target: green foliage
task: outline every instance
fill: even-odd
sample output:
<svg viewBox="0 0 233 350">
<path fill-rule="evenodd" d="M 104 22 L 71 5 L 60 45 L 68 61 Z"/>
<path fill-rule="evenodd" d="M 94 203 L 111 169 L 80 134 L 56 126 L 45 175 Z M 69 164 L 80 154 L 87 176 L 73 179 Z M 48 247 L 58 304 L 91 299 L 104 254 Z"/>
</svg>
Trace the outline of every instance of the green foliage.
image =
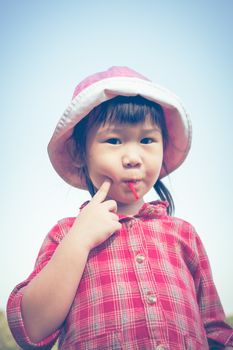
<svg viewBox="0 0 233 350">
<path fill-rule="evenodd" d="M 232 327 L 233 325 L 233 315 L 229 315 L 226 320 Z"/>
<path fill-rule="evenodd" d="M 9 328 L 7 322 L 5 315 L 3 311 L 0 311 L 0 350 L 18 350 L 22 349 L 20 348 L 19 347 L 14 340 Z M 57 345 L 56 343 L 52 349 L 53 350 L 58 350 Z"/>
<path fill-rule="evenodd" d="M 0 312 L 0 350 L 16 350 L 20 349 L 14 341 L 8 326 L 4 313 L 1 310 Z"/>
<path fill-rule="evenodd" d="M 58 347 L 57 343 L 56 343 L 51 350 L 57 350 L 58 348 Z"/>
</svg>

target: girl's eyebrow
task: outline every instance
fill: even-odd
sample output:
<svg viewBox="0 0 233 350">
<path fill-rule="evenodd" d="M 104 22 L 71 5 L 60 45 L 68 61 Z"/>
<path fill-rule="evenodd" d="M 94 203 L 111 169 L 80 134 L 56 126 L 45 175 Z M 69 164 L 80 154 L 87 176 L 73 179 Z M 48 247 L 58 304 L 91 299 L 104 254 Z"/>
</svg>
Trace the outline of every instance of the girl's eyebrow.
<svg viewBox="0 0 233 350">
<path fill-rule="evenodd" d="M 147 128 L 148 127 L 140 129 L 143 130 L 141 131 L 145 133 L 156 132 L 161 132 L 161 130 L 156 124 L 155 126 Z"/>
<path fill-rule="evenodd" d="M 115 127 L 105 128 L 107 129 L 97 131 L 97 134 L 100 135 L 107 133 L 120 133 L 125 131 L 124 129 L 124 125 L 121 127 Z M 156 125 L 152 127 L 142 127 L 141 132 L 143 133 L 160 132 L 161 134 L 161 129 Z"/>
</svg>

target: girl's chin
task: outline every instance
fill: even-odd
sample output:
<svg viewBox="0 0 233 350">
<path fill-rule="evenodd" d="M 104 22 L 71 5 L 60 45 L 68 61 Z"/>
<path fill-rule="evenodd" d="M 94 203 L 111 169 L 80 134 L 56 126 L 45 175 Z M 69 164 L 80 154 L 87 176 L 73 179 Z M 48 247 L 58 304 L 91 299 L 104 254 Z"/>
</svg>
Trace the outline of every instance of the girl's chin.
<svg viewBox="0 0 233 350">
<path fill-rule="evenodd" d="M 119 192 L 117 194 L 113 193 L 111 194 L 111 198 L 115 200 L 118 203 L 120 203 L 124 205 L 131 205 L 136 203 L 139 202 L 143 201 L 143 197 L 137 192 L 136 193 L 130 192 L 123 193 L 121 196 Z"/>
</svg>

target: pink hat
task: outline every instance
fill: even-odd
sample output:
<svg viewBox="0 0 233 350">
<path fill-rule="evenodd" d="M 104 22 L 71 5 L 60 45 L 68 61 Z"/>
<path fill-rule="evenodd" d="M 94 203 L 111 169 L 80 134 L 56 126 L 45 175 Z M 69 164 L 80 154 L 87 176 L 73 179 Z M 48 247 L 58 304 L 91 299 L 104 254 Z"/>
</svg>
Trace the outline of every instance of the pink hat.
<svg viewBox="0 0 233 350">
<path fill-rule="evenodd" d="M 84 79 L 75 89 L 72 100 L 63 114 L 57 125 L 53 135 L 48 146 L 48 151 L 51 162 L 58 174 L 67 182 L 74 187 L 83 188 L 87 188 L 85 181 L 80 176 L 77 165 L 75 164 L 67 146 L 67 141 L 73 133 L 74 126 L 78 123 L 95 107 L 103 102 L 113 98 L 119 95 L 128 96 L 133 96 L 140 95 L 145 98 L 161 105 L 163 109 L 166 121 L 168 132 L 168 144 L 164 152 L 164 160 L 167 172 L 161 170 L 160 179 L 173 171 L 182 164 L 188 154 L 191 144 L 191 135 L 192 137 L 191 124 L 187 114 L 180 100 L 175 94 L 164 88 L 155 84 L 140 74 L 127 67 L 112 67 L 106 71 L 97 73 Z"/>
</svg>

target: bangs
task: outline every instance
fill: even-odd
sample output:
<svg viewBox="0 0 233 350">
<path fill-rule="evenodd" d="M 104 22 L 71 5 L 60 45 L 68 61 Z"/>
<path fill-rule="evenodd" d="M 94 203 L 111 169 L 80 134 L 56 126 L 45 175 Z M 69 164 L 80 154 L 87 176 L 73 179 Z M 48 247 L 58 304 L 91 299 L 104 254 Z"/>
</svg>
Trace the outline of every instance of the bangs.
<svg viewBox="0 0 233 350">
<path fill-rule="evenodd" d="M 96 125 L 108 123 L 127 124 L 136 124 L 144 122 L 146 118 L 150 117 L 151 122 L 163 129 L 164 117 L 162 107 L 154 102 L 148 100 L 138 95 L 139 96 L 118 96 L 112 99 L 105 102 L 98 106 L 90 113 L 89 118 L 89 125 Z"/>
</svg>

